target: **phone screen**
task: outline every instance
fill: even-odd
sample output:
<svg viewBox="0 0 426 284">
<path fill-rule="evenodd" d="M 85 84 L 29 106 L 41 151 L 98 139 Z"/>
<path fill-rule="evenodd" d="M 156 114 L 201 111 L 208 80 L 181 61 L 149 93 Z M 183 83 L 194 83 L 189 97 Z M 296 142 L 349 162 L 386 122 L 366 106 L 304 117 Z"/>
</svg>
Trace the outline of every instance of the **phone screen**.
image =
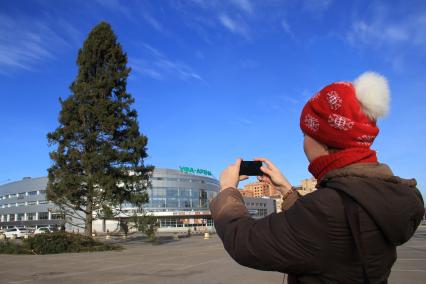
<svg viewBox="0 0 426 284">
<path fill-rule="evenodd" d="M 242 161 L 241 163 L 239 175 L 256 176 L 261 176 L 264 174 L 263 173 L 260 169 L 261 165 L 262 167 L 262 162 L 260 161 Z"/>
</svg>

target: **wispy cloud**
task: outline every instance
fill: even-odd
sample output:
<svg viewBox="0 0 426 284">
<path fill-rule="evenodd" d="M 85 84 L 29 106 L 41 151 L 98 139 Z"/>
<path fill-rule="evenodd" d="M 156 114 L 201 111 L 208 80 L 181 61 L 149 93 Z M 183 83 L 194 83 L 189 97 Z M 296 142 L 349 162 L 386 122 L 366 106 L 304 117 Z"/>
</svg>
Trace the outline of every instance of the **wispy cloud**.
<svg viewBox="0 0 426 284">
<path fill-rule="evenodd" d="M 395 10 L 383 3 L 382 3 L 371 8 L 372 12 L 367 18 L 366 16 L 357 19 L 353 22 L 345 36 L 346 41 L 356 48 L 362 49 L 366 48 L 380 53 L 381 58 L 392 67 L 394 71 L 401 72 L 404 70 L 405 63 L 408 57 L 417 52 L 422 52 L 426 47 L 426 12 L 423 10 L 418 11 L 414 10 L 407 12 L 402 15 L 398 14 Z"/>
<path fill-rule="evenodd" d="M 249 14 L 252 14 L 253 12 L 253 8 L 252 3 L 248 0 L 231 0 L 232 3 L 240 9 Z"/>
<path fill-rule="evenodd" d="M 249 38 L 249 33 L 247 28 L 246 28 L 245 24 L 240 21 L 233 19 L 226 14 L 220 14 L 219 17 L 220 23 L 231 32 L 237 34 L 238 34 L 246 38 Z"/>
<path fill-rule="evenodd" d="M 283 29 L 289 36 L 294 37 L 294 35 L 291 29 L 289 24 L 288 23 L 284 18 L 281 22 L 281 25 Z"/>
<path fill-rule="evenodd" d="M 314 13 L 322 13 L 329 8 L 332 3 L 332 0 L 304 0 L 303 4 L 303 8 L 308 11 Z"/>
<path fill-rule="evenodd" d="M 164 29 L 161 23 L 156 19 L 149 14 L 145 12 L 144 11 L 143 16 L 146 22 L 150 25 L 156 30 L 163 33 Z"/>
<path fill-rule="evenodd" d="M 130 6 L 128 1 L 112 0 L 97 0 L 97 3 L 107 9 L 113 12 L 118 12 L 125 16 L 129 20 L 135 23 L 139 23 L 139 18 L 141 18 L 153 28 L 159 32 L 164 32 L 165 30 L 162 24 L 153 16 L 148 12 L 148 6 L 143 3 L 138 1 L 132 2 Z"/>
<path fill-rule="evenodd" d="M 242 118 L 238 118 L 237 121 L 242 124 L 248 125 L 252 125 L 253 123 L 254 122 L 246 118 L 240 117 Z"/>
<path fill-rule="evenodd" d="M 198 80 L 204 82 L 206 81 L 190 67 L 186 64 L 179 61 L 173 60 L 170 59 L 157 49 L 145 43 L 142 43 L 142 47 L 147 51 L 145 58 L 149 58 L 148 60 L 135 58 L 130 58 L 130 66 L 132 66 L 132 69 L 141 74 L 158 80 L 163 79 L 169 78 L 176 77 L 182 80 Z"/>
<path fill-rule="evenodd" d="M 8 16 L 0 14 L 0 44 L 0 69 L 3 74 L 7 73 L 7 70 L 17 69 L 32 70 L 35 65 L 45 60 L 55 58 L 55 52 L 59 49 L 70 46 L 67 40 L 60 36 L 49 27 L 48 23 L 44 23 L 39 21 L 34 21 L 29 18 L 11 18 Z M 73 28 L 63 20 L 62 25 L 67 27 L 64 33 L 67 36 L 72 35 L 76 35 L 76 31 L 71 29 Z"/>
<path fill-rule="evenodd" d="M 347 35 L 347 39 L 353 44 L 357 45 L 362 44 L 377 47 L 390 44 L 407 44 L 411 46 L 426 46 L 426 13 L 423 14 L 409 17 L 398 23 L 392 23 L 385 21 L 374 21 L 370 22 L 365 20 L 359 20 L 353 23 L 352 27 Z"/>
<path fill-rule="evenodd" d="M 133 21 L 135 21 L 135 20 L 130 10 L 127 6 L 122 4 L 119 0 L 97 0 L 96 2 L 100 5 L 107 9 L 115 12 L 119 12 L 123 14 L 124 16 Z"/>
</svg>

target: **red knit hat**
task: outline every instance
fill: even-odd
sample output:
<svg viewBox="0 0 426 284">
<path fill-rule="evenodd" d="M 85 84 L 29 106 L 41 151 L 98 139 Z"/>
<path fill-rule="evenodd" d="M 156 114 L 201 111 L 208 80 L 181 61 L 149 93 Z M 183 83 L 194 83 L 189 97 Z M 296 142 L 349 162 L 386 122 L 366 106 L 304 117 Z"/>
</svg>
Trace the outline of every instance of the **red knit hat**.
<svg viewBox="0 0 426 284">
<path fill-rule="evenodd" d="M 372 72 L 366 72 L 352 83 L 348 82 L 338 82 L 330 84 L 317 93 L 307 102 L 302 111 L 300 119 L 300 126 L 303 132 L 318 141 L 328 146 L 339 149 L 356 148 L 369 148 L 378 134 L 379 130 L 376 124 L 377 118 L 385 115 L 389 109 L 389 91 L 386 79 L 382 76 Z"/>
</svg>

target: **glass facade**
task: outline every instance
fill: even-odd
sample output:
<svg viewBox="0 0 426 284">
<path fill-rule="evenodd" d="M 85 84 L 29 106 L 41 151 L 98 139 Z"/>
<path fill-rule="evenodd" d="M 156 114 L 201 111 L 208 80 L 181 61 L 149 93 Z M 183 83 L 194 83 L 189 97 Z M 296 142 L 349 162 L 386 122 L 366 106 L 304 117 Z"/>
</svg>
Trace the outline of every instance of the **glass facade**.
<svg viewBox="0 0 426 284">
<path fill-rule="evenodd" d="M 165 229 L 169 228 L 176 229 L 181 228 L 185 230 L 187 226 L 195 230 L 199 227 L 212 227 L 213 225 L 209 209 L 209 202 L 219 193 L 219 181 L 211 177 L 200 175 L 184 173 L 177 170 L 169 169 L 160 169 L 156 168 L 151 179 L 151 186 L 147 191 L 149 198 L 149 202 L 143 205 L 143 210 L 157 217 L 161 229 Z M 131 212 L 137 208 L 127 203 L 122 205 L 126 212 Z"/>
<path fill-rule="evenodd" d="M 145 209 L 150 210 L 159 211 L 163 211 L 164 209 L 173 211 L 176 210 L 204 210 L 208 209 L 209 201 L 217 194 L 218 190 L 210 190 L 199 188 L 168 187 L 166 188 L 160 187 L 156 187 L 148 190 L 149 196 L 149 201 L 144 207 Z"/>
</svg>

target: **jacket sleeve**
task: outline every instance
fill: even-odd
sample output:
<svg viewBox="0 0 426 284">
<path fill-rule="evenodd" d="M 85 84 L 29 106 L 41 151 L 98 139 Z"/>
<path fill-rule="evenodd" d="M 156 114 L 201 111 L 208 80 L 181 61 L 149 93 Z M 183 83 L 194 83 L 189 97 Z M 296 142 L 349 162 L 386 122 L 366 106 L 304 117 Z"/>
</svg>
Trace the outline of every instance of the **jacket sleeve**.
<svg viewBox="0 0 426 284">
<path fill-rule="evenodd" d="M 292 207 L 293 205 L 297 200 L 300 197 L 297 191 L 295 190 L 293 190 L 291 194 L 285 198 L 286 197 L 283 197 L 281 206 L 281 210 L 284 211 L 285 211 Z"/>
<path fill-rule="evenodd" d="M 219 193 L 210 203 L 210 207 L 216 230 L 230 256 L 241 265 L 257 269 L 278 271 L 288 273 L 318 273 L 321 269 L 321 263 L 317 260 L 324 254 L 324 243 L 326 239 L 323 226 L 319 225 L 320 214 L 314 210 L 314 205 L 308 199 L 307 203 L 303 198 L 298 199 L 290 209 L 284 212 L 271 214 L 259 220 L 254 220 L 247 211 L 243 198 L 239 191 L 233 188 L 228 188 Z"/>
</svg>

